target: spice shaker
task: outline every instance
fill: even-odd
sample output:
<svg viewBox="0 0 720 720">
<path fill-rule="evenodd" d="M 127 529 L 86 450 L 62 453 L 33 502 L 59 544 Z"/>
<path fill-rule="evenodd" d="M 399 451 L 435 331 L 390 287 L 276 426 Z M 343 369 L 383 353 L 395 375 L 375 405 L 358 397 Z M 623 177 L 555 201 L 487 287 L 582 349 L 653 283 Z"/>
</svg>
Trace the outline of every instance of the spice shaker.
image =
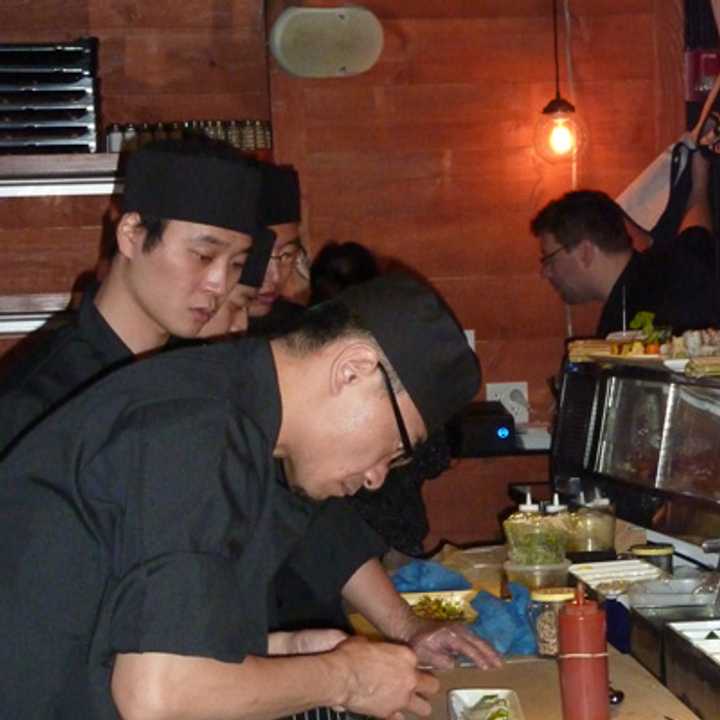
<svg viewBox="0 0 720 720">
<path fill-rule="evenodd" d="M 556 657 L 558 653 L 558 620 L 560 610 L 566 602 L 571 601 L 575 596 L 575 590 L 571 587 L 552 587 L 548 588 L 539 588 L 532 591 L 530 595 L 531 601 L 529 608 L 529 616 L 535 635 L 538 648 L 538 655 L 546 657 Z"/>
<path fill-rule="evenodd" d="M 608 687 L 609 689 L 605 612 L 596 601 L 586 599 L 583 585 L 579 582 L 574 600 L 565 603 L 559 612 L 558 625 L 559 654 L 558 663 L 564 720 L 609 720 Z"/>
</svg>

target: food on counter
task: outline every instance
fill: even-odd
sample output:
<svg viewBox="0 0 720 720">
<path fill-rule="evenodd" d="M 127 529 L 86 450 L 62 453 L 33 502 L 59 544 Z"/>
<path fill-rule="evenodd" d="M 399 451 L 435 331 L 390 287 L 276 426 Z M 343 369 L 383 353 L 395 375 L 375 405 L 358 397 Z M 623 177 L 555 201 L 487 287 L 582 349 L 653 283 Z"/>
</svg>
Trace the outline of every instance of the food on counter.
<svg viewBox="0 0 720 720">
<path fill-rule="evenodd" d="M 509 705 L 506 699 L 502 698 L 498 695 L 487 695 L 482 697 L 480 701 L 471 708 L 464 712 L 462 716 L 463 720 L 512 720 Z"/>
<path fill-rule="evenodd" d="M 611 354 L 611 344 L 606 340 L 592 338 L 569 341 L 567 348 L 569 362 L 585 362 L 592 361 L 595 356 L 607 355 Z"/>
<path fill-rule="evenodd" d="M 671 337 L 671 329 L 666 327 L 658 327 L 654 326 L 655 313 L 640 310 L 632 319 L 629 325 L 630 331 L 610 333 L 606 339 L 611 344 L 611 354 L 623 356 L 652 355 L 659 354 L 661 344 Z"/>
<path fill-rule="evenodd" d="M 685 374 L 693 377 L 720 376 L 720 357 L 716 356 L 712 357 L 695 357 L 691 358 L 685 368 Z M 716 353 L 720 353 L 720 347 L 715 349 Z"/>
<path fill-rule="evenodd" d="M 425 595 L 411 606 L 416 615 L 425 618 L 440 620 L 456 620 L 461 621 L 466 620 L 463 607 L 461 603 L 457 601 L 453 601 L 435 597 L 435 598 Z"/>
</svg>

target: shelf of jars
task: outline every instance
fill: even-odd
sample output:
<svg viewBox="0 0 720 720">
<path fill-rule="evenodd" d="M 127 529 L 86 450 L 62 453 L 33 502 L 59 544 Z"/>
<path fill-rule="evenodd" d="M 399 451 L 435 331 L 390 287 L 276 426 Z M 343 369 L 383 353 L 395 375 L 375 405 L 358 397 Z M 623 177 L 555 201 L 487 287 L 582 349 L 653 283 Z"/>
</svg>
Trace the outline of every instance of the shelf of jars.
<svg viewBox="0 0 720 720">
<path fill-rule="evenodd" d="M 106 128 L 102 145 L 107 152 L 34 154 L 0 154 L 0 197 L 34 197 L 64 195 L 108 195 L 123 192 L 121 157 L 152 140 L 202 137 L 227 143 L 248 157 L 264 161 L 272 161 L 272 136 L 270 122 L 261 120 L 224 121 L 223 120 L 164 123 L 113 124 Z"/>
</svg>

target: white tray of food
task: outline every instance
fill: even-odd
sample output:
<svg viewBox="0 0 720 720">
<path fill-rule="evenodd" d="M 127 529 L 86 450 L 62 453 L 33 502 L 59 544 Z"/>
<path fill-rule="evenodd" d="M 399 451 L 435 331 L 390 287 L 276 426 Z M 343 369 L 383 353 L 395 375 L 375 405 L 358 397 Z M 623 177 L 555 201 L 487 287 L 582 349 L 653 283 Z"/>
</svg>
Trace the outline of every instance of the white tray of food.
<svg viewBox="0 0 720 720">
<path fill-rule="evenodd" d="M 667 576 L 661 569 L 643 560 L 631 559 L 632 560 L 609 561 L 593 563 L 578 563 L 570 566 L 569 572 L 598 594 L 606 598 L 616 598 L 625 594 L 634 583 L 643 581 L 656 580 Z"/>
<path fill-rule="evenodd" d="M 450 720 L 526 720 L 516 692 L 510 689 L 473 688 L 471 689 L 457 689 L 448 691 L 448 707 Z"/>
</svg>

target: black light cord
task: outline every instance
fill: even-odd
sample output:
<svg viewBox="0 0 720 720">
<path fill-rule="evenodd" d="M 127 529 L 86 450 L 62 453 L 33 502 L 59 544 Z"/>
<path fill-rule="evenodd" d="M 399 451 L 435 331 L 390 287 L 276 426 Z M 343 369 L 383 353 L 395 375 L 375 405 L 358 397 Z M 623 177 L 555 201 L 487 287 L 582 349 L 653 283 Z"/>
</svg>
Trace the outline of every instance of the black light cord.
<svg viewBox="0 0 720 720">
<path fill-rule="evenodd" d="M 560 98 L 559 83 L 559 71 L 558 48 L 557 16 L 557 0 L 553 0 L 553 26 L 554 48 L 555 77 L 556 87 L 556 97 Z"/>
</svg>

